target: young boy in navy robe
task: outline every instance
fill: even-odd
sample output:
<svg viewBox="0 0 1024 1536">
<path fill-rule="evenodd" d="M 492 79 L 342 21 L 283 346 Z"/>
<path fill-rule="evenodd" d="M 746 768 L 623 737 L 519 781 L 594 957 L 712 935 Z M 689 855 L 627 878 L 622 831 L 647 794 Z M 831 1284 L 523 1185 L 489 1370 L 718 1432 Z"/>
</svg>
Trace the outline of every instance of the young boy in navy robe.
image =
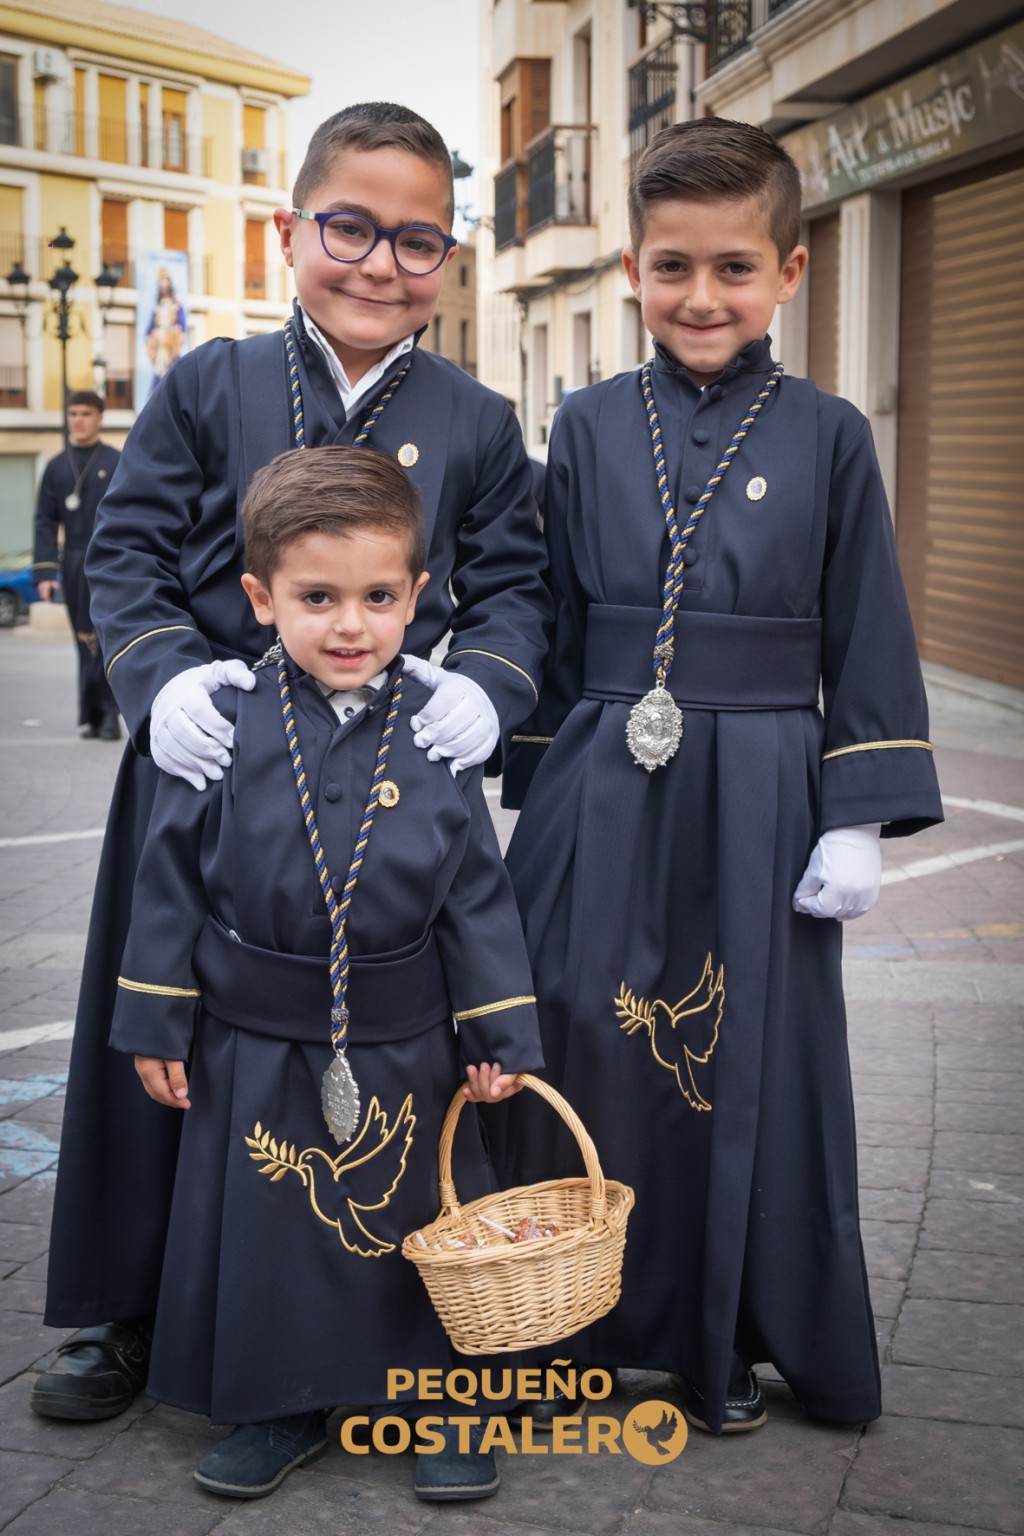
<svg viewBox="0 0 1024 1536">
<path fill-rule="evenodd" d="M 942 820 L 922 680 L 883 487 L 867 422 L 852 406 L 776 369 L 766 333 L 776 305 L 792 299 L 804 272 L 798 173 L 784 149 L 757 127 L 702 118 L 663 130 L 645 151 L 632 178 L 626 271 L 656 345 L 652 364 L 574 394 L 556 414 L 547 467 L 544 514 L 557 623 L 539 707 L 505 773 L 511 803 L 526 795 L 507 860 L 526 930 L 548 1070 L 592 1133 L 606 1171 L 636 1188 L 620 1305 L 571 1346 L 578 1360 L 676 1373 L 689 1423 L 712 1432 L 752 1430 L 766 1418 L 754 1363 L 772 1360 L 810 1416 L 856 1423 L 880 1413 L 876 1343 L 858 1222 L 855 1138 L 841 972 L 842 922 L 868 911 L 880 891 L 879 836 L 903 836 Z M 505 1178 L 514 1184 L 576 1169 L 571 1147 L 553 1153 L 543 1120 L 517 1099 Z"/>
<path fill-rule="evenodd" d="M 448 361 L 415 346 L 433 312 L 454 243 L 451 157 L 436 129 L 405 107 L 375 103 L 344 109 L 316 131 L 295 184 L 293 206 L 274 215 L 299 296 L 286 331 L 242 340 L 215 339 L 180 358 L 138 418 L 99 516 L 88 559 L 93 617 L 113 689 L 131 737 L 113 800 L 94 904 L 74 1038 L 51 1240 L 46 1319 L 51 1326 L 90 1326 L 61 1347 L 56 1363 L 38 1378 L 31 1402 L 37 1412 L 58 1418 L 103 1419 L 124 1410 L 145 1382 L 149 1319 L 155 1308 L 178 1136 L 178 1118 L 140 1098 L 125 1063 L 106 1048 L 134 873 L 160 767 L 200 788 L 229 763 L 232 726 L 224 711 L 225 685 L 250 686 L 249 666 L 273 640 L 241 592 L 242 536 L 237 511 L 255 470 L 295 444 L 368 444 L 395 457 L 420 492 L 426 519 L 429 581 L 406 641 L 410 670 L 434 691 L 402 726 L 425 751 L 463 765 L 500 760 L 499 742 L 535 705 L 544 638 L 543 549 L 520 430 L 507 403 Z M 451 632 L 442 669 L 423 660 Z"/>
<path fill-rule="evenodd" d="M 229 690 L 224 702 L 235 724 L 232 759 L 220 780 L 198 793 L 180 778 L 161 776 L 139 869 L 114 1015 L 112 1045 L 130 1055 L 152 1100 L 185 1112 L 148 1386 L 152 1396 L 239 1428 L 204 1457 L 194 1476 L 203 1488 L 229 1497 L 260 1497 L 326 1450 L 325 1418 L 334 1404 L 386 1404 L 386 1370 L 447 1366 L 453 1360 L 416 1270 L 400 1254 L 402 1238 L 437 1215 L 437 1137 L 464 1062 L 467 1098 L 487 1103 L 515 1092 L 515 1073 L 541 1063 L 534 1002 L 518 914 L 483 794 L 481 769 L 455 773 L 417 748 L 407 725 L 430 695 L 398 650 L 428 582 L 417 490 L 395 462 L 369 449 L 325 447 L 285 453 L 256 475 L 242 511 L 249 569 L 241 580 L 258 619 L 280 633 L 280 656 L 255 671 L 252 692 Z M 415 1491 L 427 1499 L 487 1497 L 499 1486 L 492 1450 L 460 1452 L 454 1427 L 442 1451 L 419 1457 Z M 358 1088 L 358 1114 L 329 1132 L 321 1105 L 321 1081 L 332 1060 L 340 1045 Z M 332 1007 L 350 1014 L 342 1042 Z"/>
</svg>

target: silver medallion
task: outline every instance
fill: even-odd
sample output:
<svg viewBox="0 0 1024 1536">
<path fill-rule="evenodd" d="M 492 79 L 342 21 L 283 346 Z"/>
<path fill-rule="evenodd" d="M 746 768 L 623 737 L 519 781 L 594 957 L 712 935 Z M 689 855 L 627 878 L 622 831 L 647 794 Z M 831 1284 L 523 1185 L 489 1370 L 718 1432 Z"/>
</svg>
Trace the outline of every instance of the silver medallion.
<svg viewBox="0 0 1024 1536">
<path fill-rule="evenodd" d="M 73 491 L 66 496 L 64 504 L 66 509 L 70 511 L 75 511 L 81 506 L 81 499 L 77 493 Z"/>
<path fill-rule="evenodd" d="M 663 684 L 659 682 L 654 689 L 637 702 L 630 711 L 626 732 L 628 746 L 637 764 L 650 772 L 666 764 L 676 752 L 683 735 L 683 714 Z"/>
<path fill-rule="evenodd" d="M 322 1105 L 326 1123 L 331 1134 L 338 1143 L 342 1144 L 349 1140 L 356 1128 L 359 1118 L 359 1090 L 344 1053 L 339 1050 L 324 1075 L 322 1083 Z"/>
</svg>

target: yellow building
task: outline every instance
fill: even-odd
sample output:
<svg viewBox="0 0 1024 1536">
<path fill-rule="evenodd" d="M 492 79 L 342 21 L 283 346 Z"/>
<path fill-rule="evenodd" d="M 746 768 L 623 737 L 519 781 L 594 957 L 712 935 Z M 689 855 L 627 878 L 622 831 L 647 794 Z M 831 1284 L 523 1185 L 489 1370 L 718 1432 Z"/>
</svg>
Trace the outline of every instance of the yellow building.
<svg viewBox="0 0 1024 1536">
<path fill-rule="evenodd" d="M 705 113 L 756 123 L 781 138 L 801 169 L 810 271 L 798 297 L 776 314 L 772 342 L 788 369 L 852 400 L 869 418 L 894 512 L 898 543 L 923 657 L 1004 683 L 1024 687 L 1024 519 L 1020 514 L 1024 443 L 1015 406 L 1024 389 L 1024 38 L 1019 0 L 713 0 L 703 6 L 642 0 L 480 0 L 485 75 L 482 172 L 492 198 L 480 244 L 480 378 L 518 402 L 529 451 L 542 457 L 551 417 L 565 391 L 635 366 L 650 347 L 619 261 L 627 230 L 625 194 L 631 164 L 661 127 Z"/>
<path fill-rule="evenodd" d="M 285 103 L 311 89 L 309 78 L 217 36 L 179 22 L 95 0 L 0 0 L 0 553 L 29 548 L 35 484 L 44 461 L 62 447 L 62 361 L 50 280 L 66 261 L 75 273 L 66 356 L 68 388 L 97 388 L 107 396 L 106 438 L 119 444 L 133 419 L 137 308 L 137 271 L 152 253 L 185 253 L 189 346 L 219 335 L 239 337 L 278 326 L 290 301 L 289 274 L 278 256 L 272 213 L 289 199 Z M 71 249 L 51 244 L 63 231 L 75 242 Z"/>
<path fill-rule="evenodd" d="M 475 233 L 461 240 L 454 256 L 446 267 L 444 281 L 436 308 L 427 329 L 419 345 L 452 361 L 475 377 L 477 373 L 477 254 Z"/>
</svg>

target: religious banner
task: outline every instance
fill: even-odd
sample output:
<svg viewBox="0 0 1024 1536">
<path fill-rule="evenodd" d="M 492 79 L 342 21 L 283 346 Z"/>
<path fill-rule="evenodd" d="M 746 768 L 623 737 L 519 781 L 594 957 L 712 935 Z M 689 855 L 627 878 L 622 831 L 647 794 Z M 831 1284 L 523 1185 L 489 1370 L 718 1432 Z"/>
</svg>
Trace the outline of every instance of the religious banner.
<svg viewBox="0 0 1024 1536">
<path fill-rule="evenodd" d="M 1024 22 L 1020 22 L 839 112 L 785 136 L 781 140 L 800 170 L 805 211 L 904 177 L 925 167 L 935 165 L 1024 134 Z"/>
<path fill-rule="evenodd" d="M 137 281 L 138 299 L 136 333 L 135 407 L 138 412 L 159 386 L 168 371 L 189 346 L 187 302 L 189 283 L 187 254 L 182 251 L 157 251 L 141 255 L 137 261 Z"/>
</svg>

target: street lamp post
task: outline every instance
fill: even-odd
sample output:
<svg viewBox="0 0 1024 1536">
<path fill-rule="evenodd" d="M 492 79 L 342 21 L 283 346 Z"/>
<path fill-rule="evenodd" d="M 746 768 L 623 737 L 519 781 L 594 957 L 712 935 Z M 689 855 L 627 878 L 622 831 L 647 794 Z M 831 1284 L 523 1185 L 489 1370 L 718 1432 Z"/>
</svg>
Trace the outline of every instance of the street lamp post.
<svg viewBox="0 0 1024 1536">
<path fill-rule="evenodd" d="M 54 308 L 58 323 L 57 336 L 61 346 L 62 404 L 63 430 L 65 451 L 69 446 L 69 435 L 66 406 L 68 396 L 67 373 L 67 348 L 70 337 L 69 321 L 71 306 L 69 298 L 70 291 L 78 280 L 78 275 L 70 265 L 69 254 L 76 242 L 67 233 L 66 228 L 62 226 L 59 234 L 51 243 L 51 248 L 63 252 L 64 262 L 50 280 L 49 285 L 55 295 Z"/>
<path fill-rule="evenodd" d="M 61 347 L 62 414 L 65 449 L 69 443 L 66 408 L 68 394 L 67 347 L 72 334 L 71 325 L 73 306 L 71 291 L 80 278 L 70 263 L 70 254 L 76 243 L 64 226 L 48 246 L 62 255 L 62 264 L 49 280 L 49 287 L 53 295 L 53 309 L 56 320 L 56 335 Z M 23 328 L 31 302 L 29 287 L 31 278 L 19 259 L 15 260 L 5 279 L 16 314 Z M 102 321 L 104 328 L 123 269 L 119 266 L 105 263 L 95 282 Z"/>
</svg>

